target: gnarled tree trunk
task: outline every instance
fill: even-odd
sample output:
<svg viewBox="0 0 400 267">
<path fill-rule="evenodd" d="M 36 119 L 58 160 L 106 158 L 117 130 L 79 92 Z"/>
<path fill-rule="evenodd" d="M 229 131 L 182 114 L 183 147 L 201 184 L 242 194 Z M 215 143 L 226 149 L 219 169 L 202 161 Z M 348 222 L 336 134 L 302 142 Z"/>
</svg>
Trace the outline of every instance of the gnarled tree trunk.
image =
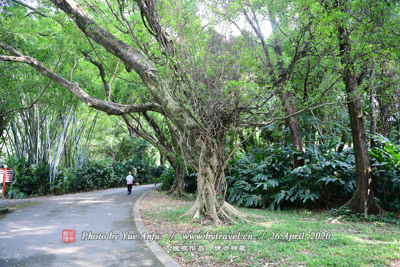
<svg viewBox="0 0 400 267">
<path fill-rule="evenodd" d="M 198 145 L 192 145 L 202 137 L 200 133 L 192 134 L 194 130 L 200 129 L 201 125 L 185 107 L 179 99 L 175 98 L 168 85 L 169 78 L 160 73 L 157 68 L 158 63 L 154 62 L 142 51 L 126 43 L 101 27 L 76 3 L 72 0 L 50 0 L 53 4 L 70 16 L 84 35 L 121 60 L 128 72 L 134 70 L 146 86 L 147 91 L 151 94 L 154 103 L 130 104 L 121 104 L 96 98 L 90 95 L 77 83 L 68 80 L 52 71 L 36 59 L 22 54 L 10 46 L 0 43 L 0 47 L 12 55 L 0 55 L 0 60 L 18 62 L 28 64 L 40 72 L 43 76 L 47 77 L 57 84 L 66 89 L 90 107 L 103 111 L 110 115 L 124 115 L 132 113 L 143 113 L 147 111 L 157 112 L 172 122 L 177 132 L 182 135 L 184 139 L 193 139 L 188 142 L 197 149 L 193 153 L 195 157 L 186 159 L 199 174 L 198 183 L 199 195 L 191 211 L 195 217 L 202 213 L 206 214 L 218 223 L 221 218 L 228 218 L 233 215 L 241 216 L 238 212 L 226 202 L 221 191 L 222 185 L 225 181 L 223 153 L 212 152 L 205 144 L 200 144 L 201 149 L 197 150 Z M 162 53 L 173 50 L 172 43 L 162 28 L 156 16 L 154 1 L 137 1 L 136 2 L 140 10 L 143 21 L 150 32 L 164 48 Z M 133 124 L 131 128 L 155 143 L 159 143 L 151 136 L 139 130 Z M 172 151 L 160 143 L 157 147 L 167 154 Z M 224 127 L 228 127 L 229 123 L 222 122 Z M 198 164 L 194 163 L 200 153 Z"/>
<path fill-rule="evenodd" d="M 221 154 L 215 151 L 211 151 L 204 143 L 201 147 L 201 153 L 199 158 L 198 169 L 197 189 L 198 195 L 192 207 L 185 215 L 193 216 L 193 220 L 199 218 L 201 214 L 203 214 L 209 217 L 218 224 L 226 220 L 230 221 L 235 217 L 244 219 L 244 215 L 242 214 L 225 201 L 224 191 L 222 191 L 225 180 L 224 167 L 224 162 L 221 156 Z"/>
</svg>

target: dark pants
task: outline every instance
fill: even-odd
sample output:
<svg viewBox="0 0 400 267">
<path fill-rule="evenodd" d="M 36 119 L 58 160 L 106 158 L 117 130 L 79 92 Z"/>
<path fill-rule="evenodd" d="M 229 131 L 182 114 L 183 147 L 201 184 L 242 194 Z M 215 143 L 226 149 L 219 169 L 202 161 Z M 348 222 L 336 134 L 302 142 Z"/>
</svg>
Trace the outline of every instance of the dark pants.
<svg viewBox="0 0 400 267">
<path fill-rule="evenodd" d="M 132 184 L 127 184 L 128 193 L 131 194 L 132 186 Z"/>
</svg>

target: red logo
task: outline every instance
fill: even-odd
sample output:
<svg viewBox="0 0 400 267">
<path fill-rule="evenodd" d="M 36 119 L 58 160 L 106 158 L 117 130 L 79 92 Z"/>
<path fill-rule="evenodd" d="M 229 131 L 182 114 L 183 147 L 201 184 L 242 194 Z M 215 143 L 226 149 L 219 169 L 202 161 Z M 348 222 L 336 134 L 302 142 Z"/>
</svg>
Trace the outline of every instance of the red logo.
<svg viewBox="0 0 400 267">
<path fill-rule="evenodd" d="M 69 229 L 64 229 L 62 232 L 62 242 L 65 243 L 74 243 L 75 241 L 75 232 L 76 234 L 75 230 Z"/>
</svg>

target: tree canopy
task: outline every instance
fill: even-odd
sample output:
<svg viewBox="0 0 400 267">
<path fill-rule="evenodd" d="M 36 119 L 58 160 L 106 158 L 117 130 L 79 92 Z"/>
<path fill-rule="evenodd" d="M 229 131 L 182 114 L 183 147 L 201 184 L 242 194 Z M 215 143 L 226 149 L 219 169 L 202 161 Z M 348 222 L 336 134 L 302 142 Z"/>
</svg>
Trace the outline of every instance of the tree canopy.
<svg viewBox="0 0 400 267">
<path fill-rule="evenodd" d="M 119 1 L 83 1 L 61 0 L 37 1 L 35 7 L 12 1 L 1 0 L 0 5 L 0 68 L 1 78 L 0 137 L 5 138 L 8 127 L 26 118 L 27 123 L 37 117 L 37 123 L 25 128 L 35 140 L 35 131 L 48 106 L 60 108 L 64 124 L 60 128 L 60 146 L 69 122 L 74 121 L 78 139 L 78 125 L 83 127 L 81 133 L 93 131 L 94 125 L 78 123 L 79 103 L 121 119 L 128 129 L 124 138 L 128 138 L 128 134 L 141 137 L 154 146 L 175 170 L 176 191 L 181 196 L 186 165 L 197 173 L 197 200 L 188 213 L 195 218 L 205 214 L 217 222 L 245 217 L 227 202 L 226 167 L 236 154 L 256 146 L 257 140 L 266 144 L 284 143 L 293 147 L 290 169 L 304 170 L 310 163 L 305 156 L 307 147 L 330 144 L 331 149 L 341 152 L 345 146 L 353 147 L 357 187 L 352 198 L 344 206 L 356 212 L 380 214 L 384 212 L 374 197 L 370 157 L 368 147 L 374 144 L 371 137 L 380 134 L 398 141 L 400 128 L 398 76 L 399 6 L 395 1 L 305 1 L 155 1 L 151 0 Z M 117 160 L 119 151 L 125 150 L 123 143 L 116 149 L 111 138 L 108 142 L 110 156 Z M 82 153 L 76 144 L 72 158 Z M 37 109 L 26 114 L 22 111 L 33 107 Z M 111 135 L 123 134 L 116 129 Z M 272 34 L 266 34 L 268 25 Z M 20 120 L 14 115 L 18 110 Z"/>
</svg>

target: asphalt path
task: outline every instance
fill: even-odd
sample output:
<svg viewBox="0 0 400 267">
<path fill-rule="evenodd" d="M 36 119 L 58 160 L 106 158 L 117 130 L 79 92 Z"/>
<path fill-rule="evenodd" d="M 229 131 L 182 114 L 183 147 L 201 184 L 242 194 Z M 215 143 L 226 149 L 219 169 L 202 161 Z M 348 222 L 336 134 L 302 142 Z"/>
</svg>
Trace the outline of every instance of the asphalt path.
<svg viewBox="0 0 400 267">
<path fill-rule="evenodd" d="M 83 266 L 87 267 L 96 266 L 114 266 L 118 267 L 131 266 L 163 266 L 141 239 L 134 222 L 133 209 L 136 199 L 145 192 L 155 187 L 153 186 L 138 186 L 132 188 L 132 195 L 127 195 L 126 188 L 120 188 L 84 193 L 30 199 L 26 200 L 0 200 L 0 206 L 6 206 L 10 207 L 11 212 L 0 217 L 0 266 L 16 266 L 21 267 L 42 266 L 46 267 L 53 266 Z M 63 243 L 62 231 L 66 229 L 75 230 L 75 243 Z M 115 236 L 120 235 L 116 241 L 110 240 L 110 232 Z M 106 240 L 93 240 L 97 236 Z M 125 233 L 126 240 L 122 239 Z"/>
</svg>

